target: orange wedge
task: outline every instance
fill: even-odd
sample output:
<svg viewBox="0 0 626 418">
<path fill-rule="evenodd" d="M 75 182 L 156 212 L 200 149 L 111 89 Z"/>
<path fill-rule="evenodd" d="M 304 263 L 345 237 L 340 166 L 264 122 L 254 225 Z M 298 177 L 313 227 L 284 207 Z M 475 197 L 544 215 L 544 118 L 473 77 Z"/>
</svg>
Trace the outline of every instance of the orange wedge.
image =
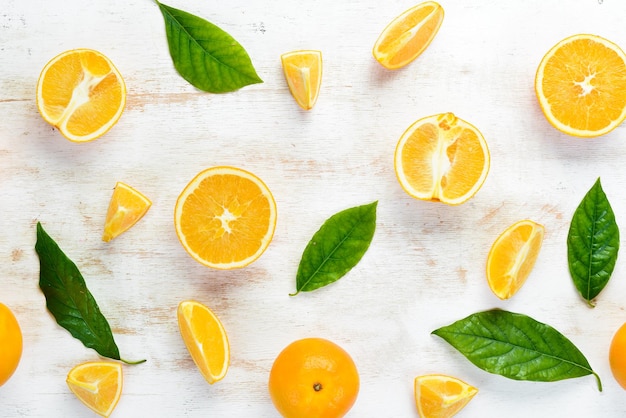
<svg viewBox="0 0 626 418">
<path fill-rule="evenodd" d="M 117 405 L 121 396 L 123 380 L 122 367 L 119 363 L 106 361 L 95 361 L 80 364 L 71 369 L 67 377 L 66 381 L 70 389 L 80 401 L 96 413 L 104 417 L 109 417 Z"/>
<path fill-rule="evenodd" d="M 64 52 L 49 61 L 41 72 L 37 86 L 37 105 L 40 113 L 45 120 L 54 126 L 68 139 L 75 142 L 86 142 L 96 139 L 111 129 L 118 121 L 124 109 L 126 98 L 126 88 L 122 76 L 109 59 L 99 52 L 87 49 L 76 49 Z"/>
<path fill-rule="evenodd" d="M 414 389 L 416 404 L 420 418 L 449 418 L 453 416 L 466 406 L 471 399 L 476 395 L 478 389 L 454 377 L 438 374 L 430 374 L 416 377 L 414 383 Z"/>
<path fill-rule="evenodd" d="M 104 230 L 102 238 L 104 242 L 108 242 L 130 228 L 142 218 L 151 206 L 151 201 L 144 195 L 130 186 L 121 182 L 117 182 L 110 201 L 106 216 Z"/>
<path fill-rule="evenodd" d="M 621 124 L 626 117 L 626 55 L 616 44 L 598 36 L 586 34 L 579 34 L 564 39 L 551 48 L 542 59 L 536 73 L 535 90 L 541 108 L 548 121 L 559 131 L 578 137 L 595 137 L 608 133 Z"/>
<path fill-rule="evenodd" d="M 300 107 L 306 110 L 312 109 L 316 102 L 320 91 L 322 75 L 322 56 L 320 51 L 312 50 L 297 50 L 281 55 L 281 60 L 284 73 L 290 92 Z"/>
<path fill-rule="evenodd" d="M 197 261 L 206 266 L 218 269 L 232 269 L 244 267 L 259 258 L 269 245 L 272 239 L 276 225 L 277 212 L 274 198 L 267 186 L 258 177 L 247 171 L 235 167 L 221 166 L 207 169 L 199 173 L 184 189 L 178 198 L 175 208 L 175 226 L 178 237 L 185 250 Z"/>
<path fill-rule="evenodd" d="M 478 129 L 451 113 L 430 116 L 416 121 L 402 135 L 397 145 L 395 153 L 395 173 L 402 187 L 411 196 L 418 199 L 443 202 L 452 205 L 458 205 L 468 200 L 479 190 L 486 178 L 490 165 L 490 157 L 486 141 Z"/>
<path fill-rule="evenodd" d="M 212 384 L 224 378 L 228 369 L 230 360 L 230 350 L 227 335 L 222 324 L 215 314 L 207 307 L 197 301 L 189 300 L 180 303 L 177 310 L 177 315 L 180 332 L 183 340 L 193 360 L 208 383 Z"/>
<path fill-rule="evenodd" d="M 511 297 L 522 287 L 530 273 L 536 261 L 541 248 L 545 227 L 531 220 L 521 220 L 508 227 L 496 240 L 493 244 L 488 255 L 487 264 L 487 281 L 494 294 L 503 300 Z"/>
<path fill-rule="evenodd" d="M 430 44 L 439 30 L 444 18 L 444 11 L 441 5 L 432 1 L 428 1 L 419 4 L 407 10 L 391 21 L 381 33 L 373 48 L 373 57 L 384 67 L 391 70 L 398 69 L 405 66 L 417 58 Z"/>
</svg>

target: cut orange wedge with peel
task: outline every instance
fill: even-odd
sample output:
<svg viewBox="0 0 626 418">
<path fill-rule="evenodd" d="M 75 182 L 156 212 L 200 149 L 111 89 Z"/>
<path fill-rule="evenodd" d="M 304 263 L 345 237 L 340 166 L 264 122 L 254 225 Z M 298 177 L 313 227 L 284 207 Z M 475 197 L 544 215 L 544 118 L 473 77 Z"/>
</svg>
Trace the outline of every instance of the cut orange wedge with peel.
<svg viewBox="0 0 626 418">
<path fill-rule="evenodd" d="M 122 76 L 109 59 L 99 52 L 88 49 L 75 49 L 61 53 L 46 64 L 39 77 L 37 88 L 37 105 L 40 113 L 45 120 L 54 126 L 68 139 L 75 142 L 85 142 L 93 140 L 104 134 L 116 124 L 124 110 L 126 99 L 126 88 Z"/>
<path fill-rule="evenodd" d="M 120 363 L 107 361 L 95 361 L 80 364 L 71 369 L 67 377 L 66 381 L 70 389 L 80 401 L 96 413 L 104 417 L 109 417 L 117 405 L 121 396 L 123 383 L 123 378 L 122 367 Z"/>
<path fill-rule="evenodd" d="M 444 11 L 441 5 L 432 1 L 428 1 L 419 4 L 407 10 L 391 21 L 381 33 L 373 48 L 373 56 L 384 67 L 391 70 L 402 68 L 417 58 L 430 44 L 439 30 L 444 18 Z"/>
<path fill-rule="evenodd" d="M 494 294 L 503 300 L 511 297 L 522 287 L 534 266 L 541 248 L 544 235 L 544 227 L 531 220 L 521 220 L 508 227 L 494 242 L 490 250 L 487 261 L 487 281 Z"/>
<path fill-rule="evenodd" d="M 621 124 L 626 117 L 626 55 L 616 44 L 598 36 L 586 34 L 579 34 L 564 39 L 551 48 L 542 59 L 537 71 L 535 81 L 535 90 L 541 108 L 548 121 L 558 130 L 571 135 L 581 137 L 594 137 L 608 133 Z"/>
<path fill-rule="evenodd" d="M 178 237 L 185 250 L 197 261 L 206 266 L 218 269 L 231 269 L 244 267 L 259 258 L 269 245 L 272 239 L 276 225 L 277 212 L 274 197 L 263 181 L 251 173 L 235 167 L 221 166 L 207 169 L 199 173 L 183 190 L 177 200 L 175 210 L 175 226 Z"/>
<path fill-rule="evenodd" d="M 450 113 L 431 116 L 418 120 L 409 127 L 400 138 L 395 151 L 395 173 L 402 187 L 411 196 L 418 199 L 442 202 L 451 205 L 458 205 L 468 200 L 479 190 L 486 178 L 490 165 L 490 156 L 486 142 L 480 131 L 472 125 Z"/>
<path fill-rule="evenodd" d="M 208 383 L 212 384 L 224 378 L 228 370 L 230 359 L 230 349 L 226 331 L 217 316 L 207 307 L 197 301 L 190 300 L 179 303 L 177 315 L 180 332 L 183 340 L 191 356 L 201 373 Z"/>
<path fill-rule="evenodd" d="M 471 399 L 476 395 L 478 389 L 457 378 L 440 374 L 417 376 L 414 381 L 415 400 L 420 418 L 449 418 L 453 416 L 466 406 Z"/>
<path fill-rule="evenodd" d="M 139 221 L 146 213 L 151 206 L 152 202 L 144 195 L 130 186 L 121 182 L 117 182 L 110 201 L 106 216 L 104 230 L 102 238 L 104 242 L 108 242 L 129 229 Z"/>
<path fill-rule="evenodd" d="M 320 51 L 314 50 L 297 50 L 281 55 L 281 60 L 284 73 L 290 92 L 300 107 L 306 110 L 312 109 L 316 102 L 320 91 L 322 75 L 322 55 Z"/>
</svg>

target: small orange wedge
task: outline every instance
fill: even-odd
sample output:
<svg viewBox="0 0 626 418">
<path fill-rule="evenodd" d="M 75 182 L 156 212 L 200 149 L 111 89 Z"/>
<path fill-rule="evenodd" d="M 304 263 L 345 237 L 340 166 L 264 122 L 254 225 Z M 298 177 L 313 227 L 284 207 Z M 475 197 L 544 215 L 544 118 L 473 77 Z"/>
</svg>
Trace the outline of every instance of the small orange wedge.
<svg viewBox="0 0 626 418">
<path fill-rule="evenodd" d="M 297 50 L 281 55 L 281 60 L 284 73 L 290 92 L 300 107 L 306 110 L 312 109 L 316 102 L 320 91 L 322 76 L 322 55 L 320 51 L 314 50 Z"/>
<path fill-rule="evenodd" d="M 490 165 L 490 157 L 486 141 L 479 130 L 474 126 L 450 113 L 430 116 L 416 121 L 402 135 L 396 148 L 394 162 L 396 175 L 403 189 L 411 196 L 418 199 L 442 202 L 451 205 L 458 205 L 468 200 L 480 189 L 486 178 Z"/>
<path fill-rule="evenodd" d="M 117 405 L 121 396 L 123 381 L 122 367 L 118 362 L 102 361 L 95 361 L 80 364 L 71 369 L 67 377 L 66 381 L 70 389 L 80 401 L 96 413 L 104 417 L 109 417 Z"/>
<path fill-rule="evenodd" d="M 438 31 L 443 21 L 444 13 L 442 6 L 433 1 L 426 1 L 407 10 L 391 21 L 381 33 L 373 48 L 373 57 L 384 67 L 391 70 L 402 68 L 417 58 L 431 43 Z"/>
<path fill-rule="evenodd" d="M 539 255 L 544 235 L 544 227 L 531 220 L 521 220 L 508 227 L 496 240 L 491 247 L 487 260 L 487 281 L 494 294 L 503 300 L 511 297 L 522 287 L 532 270 Z"/>
<path fill-rule="evenodd" d="M 612 131 L 626 119 L 626 56 L 620 47 L 608 40 L 595 35 L 579 34 L 564 39 L 551 48 L 542 59 L 537 70 L 535 80 L 535 90 L 541 108 L 548 121 L 561 132 L 578 137 L 596 137 Z"/>
<path fill-rule="evenodd" d="M 178 307 L 177 315 L 180 332 L 183 340 L 191 356 L 201 373 L 208 383 L 212 384 L 224 378 L 228 370 L 230 359 L 230 349 L 226 331 L 217 316 L 206 306 L 196 301 L 188 300 L 180 303 Z"/>
<path fill-rule="evenodd" d="M 466 406 L 471 399 L 478 393 L 478 389 L 457 378 L 440 374 L 417 376 L 414 381 L 414 389 L 416 404 L 420 418 L 449 418 L 453 416 Z"/>
<path fill-rule="evenodd" d="M 93 140 L 103 135 L 117 123 L 124 109 L 126 101 L 126 88 L 122 76 L 110 60 L 100 52 L 88 49 L 75 49 L 61 53 L 48 62 L 41 72 L 37 86 L 37 105 L 40 113 L 45 120 L 54 126 L 68 139 L 75 142 L 85 142 Z"/>
<path fill-rule="evenodd" d="M 235 167 L 221 166 L 204 170 L 188 183 L 179 196 L 175 208 L 175 226 L 178 237 L 185 250 L 198 262 L 208 267 L 225 270 L 245 267 L 260 257 L 270 244 L 276 225 L 277 212 L 274 197 L 263 181 L 253 174 Z"/>
<path fill-rule="evenodd" d="M 146 213 L 151 206 L 151 201 L 144 195 L 130 186 L 121 182 L 117 182 L 110 201 L 106 216 L 102 240 L 108 242 L 129 229 L 139 221 Z"/>
</svg>

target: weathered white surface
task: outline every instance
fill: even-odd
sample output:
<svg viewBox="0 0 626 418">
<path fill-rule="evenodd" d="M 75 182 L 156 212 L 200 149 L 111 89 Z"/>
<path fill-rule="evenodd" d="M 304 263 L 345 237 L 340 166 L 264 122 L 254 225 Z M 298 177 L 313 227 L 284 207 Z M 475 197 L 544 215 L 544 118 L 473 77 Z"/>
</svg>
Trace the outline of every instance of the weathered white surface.
<svg viewBox="0 0 626 418">
<path fill-rule="evenodd" d="M 533 75 L 542 56 L 556 41 L 576 33 L 596 33 L 626 47 L 626 2 L 615 0 L 441 1 L 447 14 L 438 36 L 424 54 L 404 70 L 387 72 L 372 59 L 371 48 L 382 28 L 413 1 L 229 1 L 171 0 L 168 4 L 206 18 L 232 34 L 247 49 L 264 83 L 220 96 L 196 91 L 175 72 L 168 52 L 162 16 L 153 1 L 4 0 L 0 20 L 0 190 L 4 222 L 0 235 L 0 300 L 15 311 L 24 333 L 24 355 L 15 376 L 0 390 L 0 417 L 93 416 L 67 389 L 65 375 L 76 363 L 99 358 L 53 322 L 38 286 L 39 263 L 34 250 L 36 221 L 40 222 L 79 267 L 113 329 L 124 358 L 147 358 L 146 364 L 125 367 L 125 388 L 114 417 L 277 417 L 267 391 L 268 374 L 276 354 L 291 341 L 308 335 L 333 339 L 353 355 L 362 379 L 362 389 L 350 417 L 416 417 L 412 388 L 415 375 L 436 372 L 458 376 L 481 390 L 460 415 L 467 417 L 623 417 L 626 413 L 626 394 L 613 379 L 608 366 L 608 347 L 614 332 L 626 319 L 625 260 L 620 256 L 612 279 L 593 310 L 580 301 L 568 275 L 565 240 L 573 210 L 599 176 L 621 226 L 626 224 L 625 126 L 599 139 L 581 140 L 560 134 L 547 123 L 534 99 Z M 238 166 L 256 173 L 268 184 L 277 200 L 279 215 L 275 237 L 267 252 L 249 268 L 229 272 L 212 271 L 191 260 L 179 244 L 173 228 L 173 203 L 185 184 L 202 168 L 225 164 Z M 497 307 L 525 313 L 558 329 L 576 343 L 602 378 L 605 390 L 599 394 L 593 376 L 554 383 L 516 382 L 480 371 L 430 331 L 474 312 Z M 490 143 L 492 169 L 482 189 L 470 202 L 456 208 L 412 199 L 398 186 L 393 169 L 393 152 L 399 136 L 415 119 L 448 110 L 478 126 Z M 66 141 L 41 119 L 35 105 L 35 87 L 40 70 L 55 54 L 78 46 L 97 49 L 109 56 L 125 77 L 128 89 L 128 107 L 117 125 L 102 139 L 82 145 Z M 325 219 L 339 210 L 379 200 L 377 230 L 372 245 L 358 266 L 340 281 L 316 292 L 290 297 L 300 256 L 308 240 Z M 502 302 L 489 291 L 483 272 L 489 245 L 506 226 L 525 217 L 544 223 L 547 232 L 539 260 L 525 287 L 511 300 Z M 178 333 L 174 309 L 181 300 L 195 298 L 210 306 L 221 318 L 231 339 L 232 363 L 225 380 L 207 386 L 190 359 Z M 314 110 L 301 111 L 290 95 L 281 72 L 279 55 L 285 51 L 310 48 L 322 50 L 324 61 L 322 92 Z M 134 228 L 107 245 L 99 239 L 114 182 L 125 181 L 151 197 L 154 206 Z"/>
</svg>

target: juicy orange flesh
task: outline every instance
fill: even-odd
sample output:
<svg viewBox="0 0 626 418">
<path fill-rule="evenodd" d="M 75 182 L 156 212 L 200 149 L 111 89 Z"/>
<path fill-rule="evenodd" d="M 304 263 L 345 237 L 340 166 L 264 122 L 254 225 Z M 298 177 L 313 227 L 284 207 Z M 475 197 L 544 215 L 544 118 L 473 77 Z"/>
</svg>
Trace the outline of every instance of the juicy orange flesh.
<svg viewBox="0 0 626 418">
<path fill-rule="evenodd" d="M 120 104 L 123 100 L 123 88 L 117 76 L 105 58 L 90 51 L 85 51 L 75 54 L 69 54 L 61 58 L 49 67 L 46 72 L 41 90 L 43 98 L 43 110 L 48 121 L 57 126 L 67 122 L 66 129 L 72 134 L 78 136 L 85 136 L 94 132 L 111 121 L 119 111 Z M 76 100 L 86 88 L 88 101 L 84 103 L 72 103 L 72 97 Z M 70 109 L 71 113 L 67 114 L 68 107 L 77 105 L 76 109 Z"/>
<path fill-rule="evenodd" d="M 467 405 L 473 396 L 477 393 L 477 389 L 455 378 L 439 377 L 423 379 L 419 382 L 416 382 L 416 401 L 418 404 L 418 410 L 422 418 L 444 418 L 451 417 L 456 414 Z"/>
<path fill-rule="evenodd" d="M 443 20 L 444 12 L 441 6 L 433 2 L 427 2 L 408 10 L 393 21 L 385 29 L 376 43 L 374 54 L 379 61 L 390 68 L 398 68 L 411 61 L 421 54 L 428 46 L 436 34 Z"/>
<path fill-rule="evenodd" d="M 555 118 L 565 125 L 578 130 L 598 131 L 609 125 L 612 121 L 620 118 L 626 105 L 626 66 L 622 58 L 611 48 L 590 39 L 578 39 L 562 46 L 546 63 L 542 84 L 543 93 L 550 105 L 551 111 Z"/>
<path fill-rule="evenodd" d="M 182 303 L 179 320 L 181 335 L 189 351 L 192 358 L 207 381 L 212 383 L 225 375 L 229 360 L 228 341 L 223 328 L 217 318 L 209 310 L 194 304 L 188 304 Z"/>
<path fill-rule="evenodd" d="M 486 156 L 481 150 L 479 139 L 475 133 L 469 129 L 451 126 L 443 121 L 438 126 L 431 123 L 426 123 L 416 129 L 411 138 L 407 140 L 401 156 L 403 166 L 407 179 L 415 189 L 422 191 L 432 199 L 437 201 L 441 197 L 452 199 L 462 196 L 469 192 L 481 177 L 486 161 Z"/>
<path fill-rule="evenodd" d="M 205 178 L 185 201 L 182 209 L 181 230 L 187 244 L 200 258 L 210 260 L 214 263 L 228 263 L 241 260 L 252 256 L 258 251 L 270 228 L 271 209 L 269 200 L 254 182 L 246 178 L 229 174 L 220 174 Z"/>
<path fill-rule="evenodd" d="M 282 59 L 283 69 L 291 92 L 298 104 L 306 110 L 311 109 L 314 105 L 319 94 L 319 90 L 321 83 L 321 76 L 322 72 L 321 61 L 321 55 L 317 52 L 303 52 L 301 53 L 285 54 Z"/>
<path fill-rule="evenodd" d="M 23 346 L 23 340 L 21 330 L 17 321 L 14 315 L 8 307 L 1 303 L 0 304 L 0 386 L 6 383 L 16 370 L 21 358 Z"/>
<path fill-rule="evenodd" d="M 502 298 L 509 298 L 519 290 L 526 280 L 535 264 L 540 250 L 543 237 L 543 227 L 533 223 L 524 223 L 504 233 L 494 244 L 489 256 L 489 285 L 496 295 Z"/>
<path fill-rule="evenodd" d="M 121 389 L 121 367 L 118 365 L 103 365 L 97 366 L 81 367 L 70 372 L 70 376 L 68 376 L 68 383 L 73 393 L 86 405 L 93 410 L 103 415 L 108 416 L 119 400 Z"/>
<path fill-rule="evenodd" d="M 116 237 L 130 228 L 142 218 L 151 205 L 151 202 L 142 194 L 126 185 L 118 183 L 115 188 L 107 211 L 103 236 L 103 240 L 107 242 Z"/>
</svg>

